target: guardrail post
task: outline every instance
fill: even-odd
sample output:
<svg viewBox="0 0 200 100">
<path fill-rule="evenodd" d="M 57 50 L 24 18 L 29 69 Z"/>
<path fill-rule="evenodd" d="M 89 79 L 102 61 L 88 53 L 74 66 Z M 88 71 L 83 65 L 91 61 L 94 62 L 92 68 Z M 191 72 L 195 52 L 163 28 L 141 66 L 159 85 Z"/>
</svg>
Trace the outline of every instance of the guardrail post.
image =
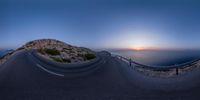
<svg viewBox="0 0 200 100">
<path fill-rule="evenodd" d="M 176 75 L 178 75 L 178 68 L 176 68 Z"/>
</svg>

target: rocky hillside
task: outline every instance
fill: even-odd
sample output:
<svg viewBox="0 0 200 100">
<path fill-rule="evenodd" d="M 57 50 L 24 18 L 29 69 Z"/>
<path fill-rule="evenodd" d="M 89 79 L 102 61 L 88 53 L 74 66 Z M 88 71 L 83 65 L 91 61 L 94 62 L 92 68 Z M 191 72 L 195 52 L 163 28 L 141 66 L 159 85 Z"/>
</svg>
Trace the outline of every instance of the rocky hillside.
<svg viewBox="0 0 200 100">
<path fill-rule="evenodd" d="M 53 39 L 39 39 L 41 40 L 37 40 L 31 41 L 27 43 L 21 47 L 14 51 L 10 53 L 9 53 L 1 58 L 0 59 L 0 64 L 2 64 L 12 57 L 15 54 L 24 50 L 35 49 L 38 51 L 38 54 L 50 60 L 62 63 L 78 63 L 90 60 L 96 58 L 95 52 L 94 52 L 91 50 L 86 48 L 73 46 L 57 40 Z"/>
<path fill-rule="evenodd" d="M 93 59 L 96 57 L 94 52 L 91 50 L 86 48 L 73 46 L 57 40 L 53 39 L 42 39 L 40 40 L 36 40 L 29 42 L 20 48 L 18 49 L 37 49 L 40 55 L 41 55 L 51 60 L 53 60 L 59 62 L 66 63 L 70 63 L 81 62 Z"/>
</svg>

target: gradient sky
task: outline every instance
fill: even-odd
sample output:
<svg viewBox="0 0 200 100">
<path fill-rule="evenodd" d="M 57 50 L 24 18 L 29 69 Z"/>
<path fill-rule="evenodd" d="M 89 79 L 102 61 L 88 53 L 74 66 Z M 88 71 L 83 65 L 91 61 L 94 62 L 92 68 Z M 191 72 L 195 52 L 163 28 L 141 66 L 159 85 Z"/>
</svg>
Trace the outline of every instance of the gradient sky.
<svg viewBox="0 0 200 100">
<path fill-rule="evenodd" d="M 47 38 L 52 38 L 67 42 L 68 44 L 93 48 L 149 48 L 172 49 L 200 49 L 200 2 L 192 0 L 118 0 L 15 0 L 0 0 L 0 48 L 16 48 L 28 41 L 36 39 Z"/>
</svg>

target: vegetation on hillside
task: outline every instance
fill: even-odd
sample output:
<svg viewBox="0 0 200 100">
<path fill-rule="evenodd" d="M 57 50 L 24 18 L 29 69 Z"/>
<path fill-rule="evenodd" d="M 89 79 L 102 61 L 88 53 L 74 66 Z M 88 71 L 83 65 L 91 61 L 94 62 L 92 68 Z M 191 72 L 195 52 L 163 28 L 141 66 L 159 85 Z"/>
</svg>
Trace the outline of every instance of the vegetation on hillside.
<svg viewBox="0 0 200 100">
<path fill-rule="evenodd" d="M 51 39 L 42 39 L 40 40 L 35 40 L 30 42 L 23 46 L 23 48 L 28 49 L 37 49 L 39 53 L 48 58 L 52 60 L 57 62 L 68 63 L 76 63 L 85 61 L 90 60 L 96 58 L 96 57 L 95 53 L 91 50 L 87 48 L 73 46 L 57 40 Z"/>
<path fill-rule="evenodd" d="M 86 60 L 90 60 L 95 58 L 97 57 L 93 54 L 85 54 L 84 57 Z"/>
<path fill-rule="evenodd" d="M 63 59 L 54 57 L 50 57 L 55 61 L 58 62 L 71 63 L 71 60 L 69 59 Z"/>
<path fill-rule="evenodd" d="M 46 49 L 39 49 L 39 52 L 43 54 L 47 54 L 55 56 L 56 55 L 60 55 L 60 51 L 59 51 L 56 49 L 50 49 L 44 48 Z"/>
</svg>

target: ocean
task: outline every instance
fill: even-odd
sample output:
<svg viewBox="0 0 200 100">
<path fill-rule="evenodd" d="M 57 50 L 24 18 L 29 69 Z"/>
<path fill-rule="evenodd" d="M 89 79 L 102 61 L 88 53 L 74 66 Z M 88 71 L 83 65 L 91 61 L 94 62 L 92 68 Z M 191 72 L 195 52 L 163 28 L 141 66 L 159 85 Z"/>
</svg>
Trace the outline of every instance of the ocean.
<svg viewBox="0 0 200 100">
<path fill-rule="evenodd" d="M 11 50 L 2 50 L 4 49 L 0 50 L 0 58 L 1 58 L 8 53 L 12 52 L 14 50 L 9 49 Z"/>
<path fill-rule="evenodd" d="M 128 50 L 112 50 L 111 53 L 114 54 L 120 55 L 125 57 L 130 58 L 133 60 L 142 64 L 157 66 L 170 66 L 172 65 L 185 63 L 193 60 L 198 59 L 200 58 L 200 50 L 144 50 L 140 51 Z"/>
<path fill-rule="evenodd" d="M 0 59 L 5 53 L 4 54 L 5 51 L 4 50 L 0 50 Z"/>
</svg>

